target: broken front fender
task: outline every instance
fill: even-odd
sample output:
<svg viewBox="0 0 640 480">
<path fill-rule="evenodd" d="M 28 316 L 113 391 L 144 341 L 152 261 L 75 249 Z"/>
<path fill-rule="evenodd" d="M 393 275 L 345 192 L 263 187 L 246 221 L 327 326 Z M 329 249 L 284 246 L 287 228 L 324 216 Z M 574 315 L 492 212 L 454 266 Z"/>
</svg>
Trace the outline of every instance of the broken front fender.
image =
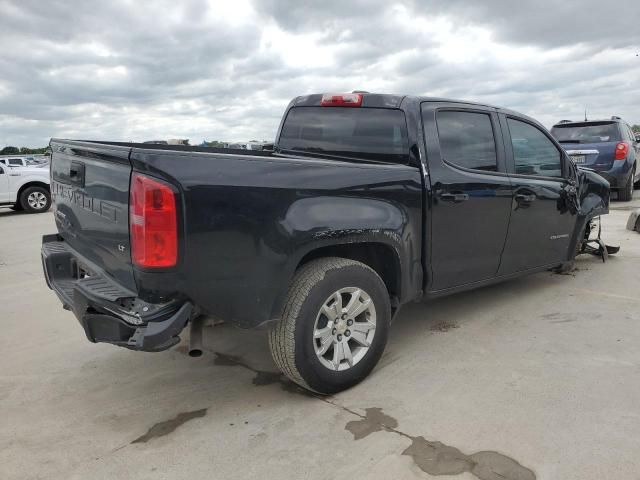
<svg viewBox="0 0 640 480">
<path fill-rule="evenodd" d="M 591 221 L 596 217 L 609 213 L 610 186 L 608 182 L 594 172 L 586 169 L 578 168 L 576 171 L 576 189 L 578 217 L 572 237 L 568 252 L 569 256 L 568 261 L 573 261 L 576 254 L 582 252 L 585 241 L 589 236 L 591 232 Z"/>
<path fill-rule="evenodd" d="M 588 220 L 597 216 L 609 213 L 610 189 L 609 183 L 603 178 L 594 172 L 588 170 L 578 169 L 578 186 L 579 208 L 579 214 Z"/>
</svg>

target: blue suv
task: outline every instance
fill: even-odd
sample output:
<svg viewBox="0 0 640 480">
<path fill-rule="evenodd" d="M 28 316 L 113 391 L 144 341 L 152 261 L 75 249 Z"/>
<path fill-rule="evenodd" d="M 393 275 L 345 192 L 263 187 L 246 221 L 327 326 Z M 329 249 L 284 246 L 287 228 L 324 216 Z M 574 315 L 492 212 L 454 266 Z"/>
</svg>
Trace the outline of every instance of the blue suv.
<svg viewBox="0 0 640 480">
<path fill-rule="evenodd" d="M 551 133 L 565 149 L 570 157 L 576 164 L 593 170 L 609 181 L 611 189 L 618 191 L 618 200 L 627 201 L 632 199 L 634 184 L 639 180 L 640 170 L 636 168 L 637 162 L 640 158 L 640 144 L 630 126 L 619 117 L 615 116 L 608 120 L 584 121 L 575 122 L 568 120 L 561 121 L 552 127 Z"/>
</svg>

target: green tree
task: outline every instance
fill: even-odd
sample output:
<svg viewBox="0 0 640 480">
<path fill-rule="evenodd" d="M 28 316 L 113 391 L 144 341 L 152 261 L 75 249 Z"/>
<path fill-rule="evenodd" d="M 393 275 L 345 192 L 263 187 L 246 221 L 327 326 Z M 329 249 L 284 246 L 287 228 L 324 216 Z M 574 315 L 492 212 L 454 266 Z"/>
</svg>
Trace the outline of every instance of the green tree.
<svg viewBox="0 0 640 480">
<path fill-rule="evenodd" d="M 632 127 L 633 132 L 637 132 L 636 133 L 640 132 L 640 125 L 636 124 L 635 123 Z"/>
<path fill-rule="evenodd" d="M 48 147 L 39 148 L 35 148 L 21 147 L 20 149 L 20 153 L 23 154 L 44 154 L 48 151 Z"/>
<path fill-rule="evenodd" d="M 211 141 L 205 142 L 207 147 L 211 147 L 222 148 L 224 147 L 224 143 L 219 141 L 217 141 L 213 140 L 215 141 Z"/>
<path fill-rule="evenodd" d="M 20 149 L 16 147 L 12 146 L 7 146 L 0 150 L 0 155 L 7 155 L 18 154 L 20 153 Z"/>
</svg>

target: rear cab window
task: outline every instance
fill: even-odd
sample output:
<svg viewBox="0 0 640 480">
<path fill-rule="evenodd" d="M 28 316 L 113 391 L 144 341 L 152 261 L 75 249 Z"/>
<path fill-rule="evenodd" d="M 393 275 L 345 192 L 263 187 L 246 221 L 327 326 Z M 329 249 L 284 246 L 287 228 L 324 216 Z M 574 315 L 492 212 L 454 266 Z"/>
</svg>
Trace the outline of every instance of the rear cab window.
<svg viewBox="0 0 640 480">
<path fill-rule="evenodd" d="M 551 133 L 559 142 L 570 143 L 593 143 L 616 142 L 621 141 L 621 135 L 617 122 L 603 121 L 601 122 L 588 122 L 577 124 L 571 124 L 571 123 L 556 125 L 551 129 Z"/>
<path fill-rule="evenodd" d="M 329 155 L 338 158 L 367 160 L 394 163 L 407 164 L 409 153 L 407 129 L 404 112 L 396 109 L 376 108 L 322 107 L 294 107 L 288 113 L 283 125 L 278 144 L 280 151 Z"/>
</svg>

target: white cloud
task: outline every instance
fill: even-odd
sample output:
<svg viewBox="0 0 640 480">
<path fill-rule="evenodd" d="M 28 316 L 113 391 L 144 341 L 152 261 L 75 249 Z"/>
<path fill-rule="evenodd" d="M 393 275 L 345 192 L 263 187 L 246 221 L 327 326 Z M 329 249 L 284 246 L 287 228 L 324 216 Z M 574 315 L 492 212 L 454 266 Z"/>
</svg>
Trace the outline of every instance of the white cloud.
<svg viewBox="0 0 640 480">
<path fill-rule="evenodd" d="M 549 125 L 562 118 L 580 118 L 586 106 L 590 116 L 621 115 L 631 123 L 640 123 L 640 31 L 636 24 L 640 14 L 640 3 L 621 0 L 621 7 L 629 14 L 618 18 L 619 28 L 602 27 L 603 9 L 601 2 L 570 0 L 561 3 L 546 1 L 518 3 L 497 0 L 480 3 L 461 0 L 436 1 L 332 0 L 317 3 L 309 0 L 157 1 L 152 4 L 123 0 L 98 3 L 75 0 L 51 3 L 44 9 L 38 0 L 0 1 L 0 141 L 0 145 L 34 146 L 47 144 L 49 137 L 133 140 L 172 138 L 239 140 L 272 139 L 285 106 L 291 97 L 311 92 L 363 90 L 397 93 L 433 95 L 474 100 L 512 108 L 526 113 Z"/>
</svg>

